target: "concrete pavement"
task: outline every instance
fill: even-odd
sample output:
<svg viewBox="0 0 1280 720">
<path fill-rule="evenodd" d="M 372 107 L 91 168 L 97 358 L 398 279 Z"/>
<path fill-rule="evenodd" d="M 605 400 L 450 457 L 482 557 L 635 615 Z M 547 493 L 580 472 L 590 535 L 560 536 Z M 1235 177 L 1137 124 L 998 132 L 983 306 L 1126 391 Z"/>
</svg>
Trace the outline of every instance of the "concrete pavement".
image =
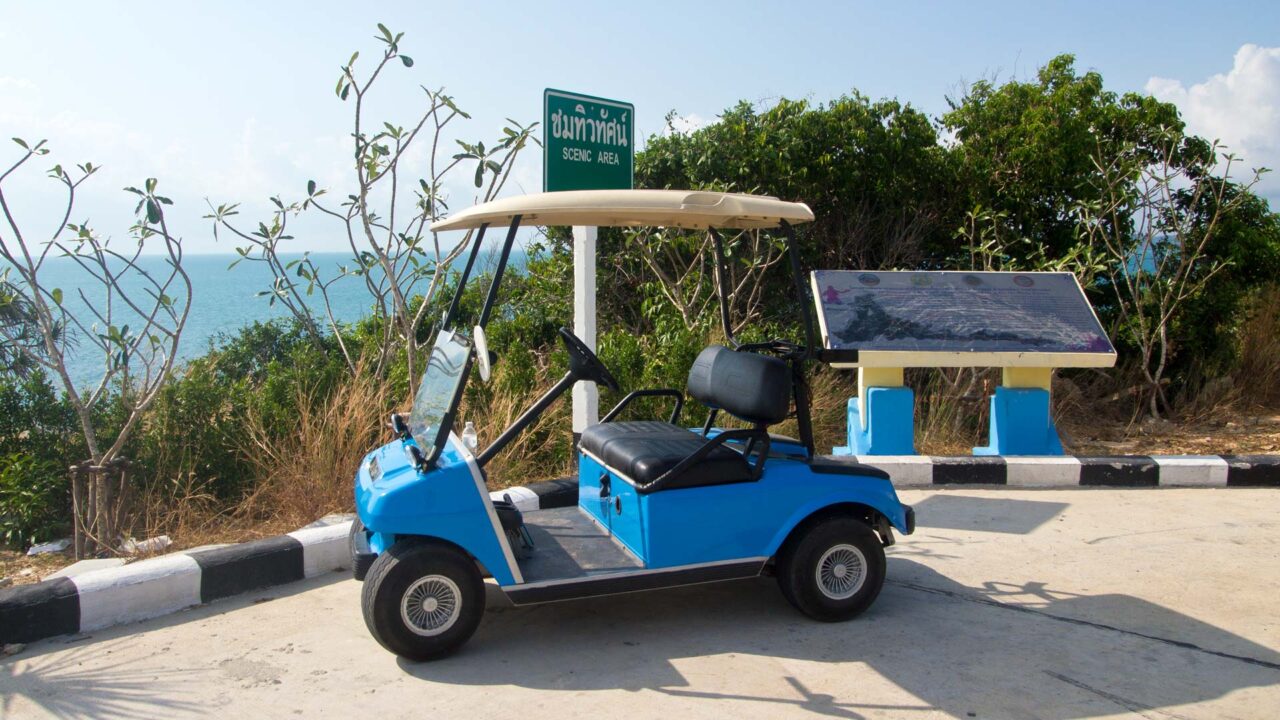
<svg viewBox="0 0 1280 720">
<path fill-rule="evenodd" d="M 925 490 L 900 493 L 917 508 L 920 529 L 890 550 L 889 583 L 872 610 L 851 624 L 814 624 L 791 609 L 768 579 L 526 608 L 491 607 L 474 639 L 454 658 L 419 666 L 398 661 L 370 639 L 359 614 L 359 585 L 340 572 L 241 596 L 142 623 L 36 643 L 0 663 L 0 715 L 7 717 L 515 717 L 778 717 L 824 715 L 835 717 L 1254 718 L 1280 716 L 1280 631 L 1275 598 L 1280 595 L 1280 522 L 1273 490 Z"/>
</svg>

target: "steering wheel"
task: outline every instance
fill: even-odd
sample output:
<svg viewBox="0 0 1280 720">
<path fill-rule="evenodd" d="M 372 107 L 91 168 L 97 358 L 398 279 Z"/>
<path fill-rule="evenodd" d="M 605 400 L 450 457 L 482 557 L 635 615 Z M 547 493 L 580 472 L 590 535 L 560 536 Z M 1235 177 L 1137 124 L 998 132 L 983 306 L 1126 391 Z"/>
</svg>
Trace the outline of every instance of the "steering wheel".
<svg viewBox="0 0 1280 720">
<path fill-rule="evenodd" d="M 615 392 L 620 390 L 619 384 L 595 353 L 580 339 L 565 327 L 561 327 L 558 332 L 569 356 L 570 371 L 580 380 L 590 380 L 602 385 Z"/>
</svg>

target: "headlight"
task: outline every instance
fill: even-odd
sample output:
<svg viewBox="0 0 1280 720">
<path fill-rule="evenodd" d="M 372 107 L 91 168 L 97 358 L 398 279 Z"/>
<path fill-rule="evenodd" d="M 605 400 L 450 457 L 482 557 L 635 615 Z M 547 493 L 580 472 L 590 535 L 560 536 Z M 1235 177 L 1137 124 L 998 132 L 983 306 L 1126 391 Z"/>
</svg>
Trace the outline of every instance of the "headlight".
<svg viewBox="0 0 1280 720">
<path fill-rule="evenodd" d="M 422 471 L 425 467 L 426 463 L 426 459 L 421 450 L 416 444 L 405 443 L 404 446 L 404 451 L 411 467 L 418 471 Z"/>
</svg>

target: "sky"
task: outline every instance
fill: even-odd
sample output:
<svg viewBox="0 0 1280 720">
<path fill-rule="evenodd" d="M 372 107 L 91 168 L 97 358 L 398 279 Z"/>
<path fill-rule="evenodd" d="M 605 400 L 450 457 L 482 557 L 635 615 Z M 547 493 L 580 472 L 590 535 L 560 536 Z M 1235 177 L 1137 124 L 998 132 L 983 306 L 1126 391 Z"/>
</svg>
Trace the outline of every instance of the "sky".
<svg viewBox="0 0 1280 720">
<path fill-rule="evenodd" d="M 53 154 L 36 160 L 3 184 L 10 206 L 33 238 L 58 223 L 64 198 L 44 173 L 51 165 L 91 161 L 104 169 L 81 188 L 73 219 L 88 219 L 100 234 L 124 239 L 134 205 L 120 188 L 157 176 L 160 192 L 175 200 L 169 222 L 192 253 L 232 253 L 232 242 L 213 239 L 206 203 L 240 202 L 246 222 L 267 217 L 269 196 L 299 199 L 309 179 L 341 196 L 349 191 L 350 108 L 333 94 L 340 67 L 355 49 L 370 59 L 379 47 L 373 37 L 378 21 L 405 35 L 400 49 L 415 59 L 413 68 L 391 67 L 371 105 L 373 116 L 406 125 L 424 105 L 420 86 L 445 87 L 473 117 L 458 133 L 463 139 L 496 139 L 507 116 L 526 123 L 540 120 L 543 88 L 551 87 L 629 101 L 636 106 L 637 139 L 664 131 L 667 112 L 676 111 L 682 128 L 699 127 L 741 99 L 766 103 L 781 96 L 824 101 L 856 89 L 871 98 L 895 97 L 937 117 L 973 79 L 1033 78 L 1036 68 L 1061 52 L 1076 54 L 1078 70 L 1097 70 L 1110 90 L 1145 92 L 1177 104 L 1194 132 L 1225 141 L 1250 166 L 1280 167 L 1280 2 L 1000 2 L 948 3 L 822 2 L 646 2 L 642 3 L 390 2 L 30 2 L 0 1 L 0 138 L 48 139 Z M 298 222 L 295 250 L 342 250 L 339 228 L 316 217 Z M 540 191 L 542 157 L 536 149 L 525 156 L 513 176 L 510 193 Z M 453 208 L 469 206 L 475 196 L 464 172 L 448 188 Z M 1280 200 L 1280 182 L 1274 174 L 1260 188 L 1276 208 Z M 0 162 L 6 169 L 22 151 L 3 139 Z"/>
</svg>

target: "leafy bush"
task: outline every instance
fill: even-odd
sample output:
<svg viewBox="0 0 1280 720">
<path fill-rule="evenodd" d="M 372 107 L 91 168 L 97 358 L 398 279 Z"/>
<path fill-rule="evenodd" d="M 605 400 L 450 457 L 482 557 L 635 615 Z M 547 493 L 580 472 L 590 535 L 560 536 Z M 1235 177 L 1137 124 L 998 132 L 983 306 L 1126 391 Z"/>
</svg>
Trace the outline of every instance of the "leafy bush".
<svg viewBox="0 0 1280 720">
<path fill-rule="evenodd" d="M 69 404 L 63 400 L 42 372 L 36 371 L 22 379 L 11 373 L 0 374 L 0 542 L 19 548 L 70 531 L 69 483 L 66 468 L 85 457 L 82 437 L 77 433 L 78 421 Z"/>
<path fill-rule="evenodd" d="M 79 438 L 77 417 L 69 404 L 62 398 L 43 372 L 36 371 L 23 378 L 10 373 L 0 373 L 0 455 L 20 454 L 66 466 L 84 458 L 83 440 Z"/>
<path fill-rule="evenodd" d="M 810 239 L 806 260 L 815 265 L 869 267 L 915 265 L 950 244 L 951 230 L 958 224 L 953 163 L 927 114 L 891 98 L 873 101 L 855 92 L 821 104 L 783 98 L 763 110 L 745 101 L 725 110 L 717 122 L 690 133 L 673 132 L 649 138 L 635 162 L 638 187 L 715 189 L 763 193 L 808 203 L 817 217 L 805 231 Z"/>
<path fill-rule="evenodd" d="M 10 454 L 0 458 L 0 539 L 6 545 L 20 549 L 66 535 L 70 530 L 70 501 L 65 468 L 57 463 L 30 455 Z"/>
</svg>

